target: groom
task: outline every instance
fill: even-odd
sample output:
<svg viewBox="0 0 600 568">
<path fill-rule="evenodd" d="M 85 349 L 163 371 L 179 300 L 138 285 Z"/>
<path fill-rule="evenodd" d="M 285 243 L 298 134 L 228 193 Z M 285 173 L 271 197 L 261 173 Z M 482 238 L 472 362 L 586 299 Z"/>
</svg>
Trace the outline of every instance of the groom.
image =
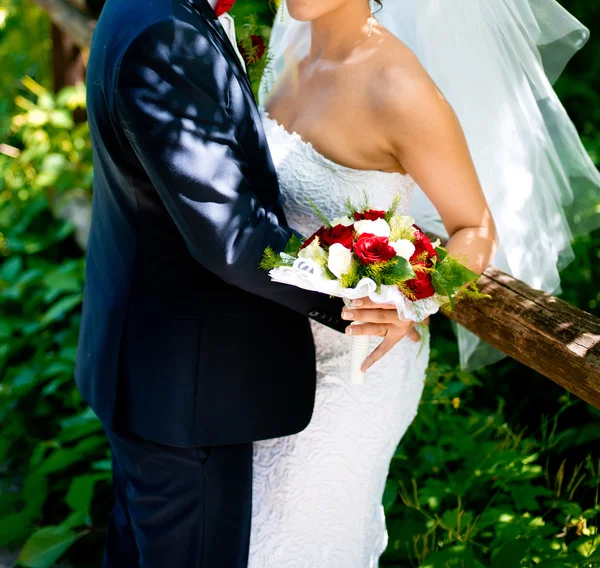
<svg viewBox="0 0 600 568">
<path fill-rule="evenodd" d="M 95 31 L 88 67 L 88 113 L 95 160 L 94 192 L 76 380 L 84 397 L 102 421 L 111 445 L 116 502 L 108 530 L 105 567 L 238 568 L 247 564 L 251 505 L 252 441 L 299 433 L 310 421 L 315 393 L 315 357 L 308 317 L 344 332 L 340 301 L 274 283 L 256 267 L 266 246 L 282 251 L 292 232 L 287 226 L 279 199 L 278 183 L 247 76 L 237 51 L 218 17 L 230 6 L 207 0 L 108 0 Z"/>
</svg>

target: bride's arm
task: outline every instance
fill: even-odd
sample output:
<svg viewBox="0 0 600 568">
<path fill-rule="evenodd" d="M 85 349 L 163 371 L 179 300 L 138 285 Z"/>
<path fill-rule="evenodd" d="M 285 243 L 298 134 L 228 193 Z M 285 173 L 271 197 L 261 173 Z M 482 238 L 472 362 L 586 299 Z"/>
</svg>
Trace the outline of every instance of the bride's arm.
<svg viewBox="0 0 600 568">
<path fill-rule="evenodd" d="M 450 237 L 446 247 L 451 254 L 465 256 L 468 268 L 481 275 L 489 263 L 497 247 L 497 237 L 495 224 L 475 169 L 463 130 L 453 109 L 430 77 L 417 61 L 409 59 L 403 66 L 387 70 L 378 92 L 378 111 L 379 123 L 386 134 L 390 149 L 396 159 L 413 178 L 435 206 Z"/>
<path fill-rule="evenodd" d="M 399 68 L 387 67 L 379 76 L 379 80 L 370 82 L 373 94 L 372 125 L 377 125 L 387 143 L 389 150 L 400 166 L 409 173 L 429 198 L 438 211 L 450 238 L 446 246 L 449 253 L 464 257 L 466 266 L 479 275 L 485 270 L 497 247 L 496 228 L 473 163 L 462 128 L 451 106 L 416 59 Z M 390 314 L 380 310 L 378 323 L 346 328 L 346 333 L 378 335 L 377 327 L 383 325 L 389 328 L 389 333 L 379 347 L 368 357 L 363 366 L 363 371 L 376 362 L 398 341 L 408 333 L 414 335 L 413 322 L 392 321 Z M 368 310 L 344 310 L 344 318 L 360 320 Z M 365 301 L 363 307 L 376 308 L 371 302 Z"/>
</svg>

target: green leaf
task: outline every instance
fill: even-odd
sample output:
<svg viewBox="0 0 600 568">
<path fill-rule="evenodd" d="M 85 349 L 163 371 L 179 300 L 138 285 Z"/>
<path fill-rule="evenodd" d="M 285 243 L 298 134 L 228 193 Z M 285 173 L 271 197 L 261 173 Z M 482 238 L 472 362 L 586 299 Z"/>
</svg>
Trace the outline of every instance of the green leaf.
<svg viewBox="0 0 600 568">
<path fill-rule="evenodd" d="M 4 321 L 0 321 L 0 339 L 7 339 L 12 336 L 13 329 L 9 322 Z"/>
<path fill-rule="evenodd" d="M 39 127 L 43 126 L 47 123 L 49 118 L 48 113 L 39 109 L 33 109 L 25 115 L 28 125 L 32 127 Z"/>
<path fill-rule="evenodd" d="M 25 503 L 24 510 L 28 511 L 33 517 L 37 517 L 41 514 L 43 506 L 48 495 L 48 481 L 46 477 L 35 472 L 31 472 L 24 480 L 21 495 L 22 498 Z"/>
<path fill-rule="evenodd" d="M 73 511 L 82 513 L 87 516 L 89 514 L 94 491 L 95 484 L 103 476 L 93 475 L 85 475 L 75 478 L 71 483 L 66 498 L 66 502 Z"/>
<path fill-rule="evenodd" d="M 470 270 L 457 260 L 449 256 L 448 256 L 442 261 L 437 263 L 435 273 L 439 278 L 443 279 L 445 289 L 457 289 L 468 283 L 476 280 L 479 276 L 478 274 Z"/>
<path fill-rule="evenodd" d="M 111 472 L 112 470 L 112 464 L 111 460 L 107 459 L 106 460 L 102 460 L 95 462 L 92 464 L 92 468 L 97 471 Z"/>
<path fill-rule="evenodd" d="M 3 548 L 15 543 L 22 542 L 29 533 L 31 527 L 35 519 L 32 516 L 29 511 L 24 510 L 20 512 L 6 515 L 0 518 L 0 548 Z"/>
<path fill-rule="evenodd" d="M 70 373 L 62 375 L 53 380 L 42 390 L 42 394 L 47 397 L 55 394 L 63 384 L 67 383 L 72 381 L 72 368 Z"/>
<path fill-rule="evenodd" d="M 386 482 L 385 488 L 383 496 L 383 506 L 386 513 L 388 513 L 394 504 L 397 500 L 398 496 L 398 485 L 396 481 L 389 479 Z"/>
<path fill-rule="evenodd" d="M 37 102 L 39 107 L 44 110 L 51 110 L 55 108 L 55 102 L 53 96 L 49 92 L 45 91 L 40 94 Z"/>
<path fill-rule="evenodd" d="M 95 451 L 101 447 L 107 447 L 108 443 L 106 438 L 103 434 L 98 436 L 90 436 L 80 441 L 75 448 L 75 450 L 80 452 L 87 453 Z"/>
<path fill-rule="evenodd" d="M 69 467 L 73 464 L 84 459 L 84 453 L 74 449 L 58 449 L 51 454 L 42 464 L 38 470 L 40 473 L 47 474 L 61 471 Z"/>
<path fill-rule="evenodd" d="M 53 361 L 40 373 L 40 377 L 45 379 L 52 378 L 61 375 L 65 373 L 73 373 L 72 365 L 59 361 Z"/>
<path fill-rule="evenodd" d="M 534 565 L 537 568 L 565 568 L 568 566 L 574 566 L 570 562 L 568 565 L 565 557 L 560 558 L 546 559 Z M 582 568 L 586 567 L 586 564 L 581 564 Z M 587 564 L 588 567 L 592 564 Z"/>
<path fill-rule="evenodd" d="M 76 361 L 77 353 L 77 349 L 78 348 L 74 347 L 65 346 L 60 352 L 60 358 L 70 362 L 74 364 Z"/>
<path fill-rule="evenodd" d="M 422 564 L 418 565 L 422 568 L 449 568 L 453 567 L 460 568 L 474 568 L 473 548 L 465 544 L 460 543 L 448 547 L 433 553 L 426 557 Z M 517 568 L 517 565 L 507 565 L 502 568 Z"/>
<path fill-rule="evenodd" d="M 442 247 L 438 247 L 434 249 L 437 253 L 439 258 L 439 261 L 437 262 L 441 262 L 445 260 L 448 255 L 448 253 L 446 249 Z"/>
<path fill-rule="evenodd" d="M 541 497 L 548 497 L 552 496 L 552 492 L 546 487 L 529 483 L 513 483 L 510 488 L 511 494 L 518 508 L 525 511 L 537 510 L 539 506 L 537 499 Z"/>
<path fill-rule="evenodd" d="M 296 256 L 302 245 L 302 240 L 294 234 L 292 236 L 286 245 L 286 246 L 283 252 L 291 256 Z"/>
<path fill-rule="evenodd" d="M 396 257 L 396 262 L 384 272 L 382 280 L 384 284 L 392 285 L 401 282 L 415 278 L 415 273 L 409 261 L 402 257 Z"/>
<path fill-rule="evenodd" d="M 4 261 L 0 266 L 0 280 L 4 280 L 8 282 L 14 281 L 18 274 L 22 269 L 23 262 L 21 256 L 14 256 Z"/>
<path fill-rule="evenodd" d="M 92 433 L 102 430 L 102 425 L 92 409 L 88 407 L 84 412 L 76 416 L 63 420 L 61 423 L 62 430 L 58 438 L 62 442 L 68 442 L 82 438 Z"/>
<path fill-rule="evenodd" d="M 584 539 L 580 539 L 576 548 L 579 553 L 586 558 L 591 556 L 600 546 L 600 535 L 593 535 Z"/>
<path fill-rule="evenodd" d="M 75 529 L 80 528 L 86 526 L 90 526 L 90 520 L 89 515 L 81 511 L 75 511 L 60 525 L 66 529 Z"/>
<path fill-rule="evenodd" d="M 72 128 L 74 124 L 73 120 L 71 116 L 67 111 L 61 110 L 55 110 L 50 113 L 50 123 L 54 126 L 58 128 L 63 128 L 67 129 Z"/>
<path fill-rule="evenodd" d="M 517 567 L 521 565 L 521 562 L 526 555 L 528 551 L 533 538 L 520 538 L 506 543 L 500 547 L 497 553 L 493 556 L 490 568 L 500 568 Z"/>
<path fill-rule="evenodd" d="M 67 527 L 61 526 L 50 526 L 37 530 L 26 543 L 22 550 L 18 560 L 19 564 L 28 568 L 50 568 L 80 537 L 87 533 L 77 533 Z"/>
<path fill-rule="evenodd" d="M 42 326 L 46 326 L 54 322 L 63 318 L 66 314 L 77 306 L 81 304 L 82 300 L 82 294 L 80 293 L 67 296 L 56 302 L 43 316 L 40 322 Z"/>
<path fill-rule="evenodd" d="M 32 390 L 37 385 L 37 376 L 35 368 L 27 367 L 20 367 L 17 374 L 14 377 L 10 383 L 11 394 L 15 396 L 23 396 Z"/>
<path fill-rule="evenodd" d="M 82 83 L 76 86 L 68 86 L 62 89 L 58 94 L 56 100 L 58 106 L 67 107 L 72 110 L 78 107 L 85 108 L 85 87 Z"/>
<path fill-rule="evenodd" d="M 45 459 L 39 468 L 37 473 L 46 474 L 61 471 L 78 462 L 83 461 L 88 459 L 88 454 L 95 451 L 99 448 L 108 445 L 105 436 L 90 436 L 79 442 L 75 448 L 60 448 L 56 450 Z"/>
<path fill-rule="evenodd" d="M 82 270 L 82 264 L 78 262 L 75 263 L 71 262 L 47 274 L 43 278 L 43 282 L 47 288 L 47 291 L 44 298 L 46 302 L 53 302 L 61 293 L 74 292 L 82 290 L 82 281 L 83 277 Z"/>
<path fill-rule="evenodd" d="M 454 257 L 447 255 L 444 260 L 437 263 L 434 270 L 431 275 L 433 286 L 437 294 L 449 298 L 451 309 L 454 309 L 455 294 L 464 286 L 469 283 L 474 287 L 473 283 L 478 279 L 479 275 L 470 270 Z M 468 294 L 463 287 L 460 294 Z M 480 297 L 481 295 L 472 291 L 474 296 Z"/>
</svg>

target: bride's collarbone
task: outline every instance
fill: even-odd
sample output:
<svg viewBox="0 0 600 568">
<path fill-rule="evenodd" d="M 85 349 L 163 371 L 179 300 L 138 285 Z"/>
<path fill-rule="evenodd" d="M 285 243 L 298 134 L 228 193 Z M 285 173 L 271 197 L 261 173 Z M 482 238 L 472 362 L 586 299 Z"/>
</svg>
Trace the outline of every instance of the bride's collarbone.
<svg viewBox="0 0 600 568">
<path fill-rule="evenodd" d="M 369 103 L 368 90 L 362 81 L 348 82 L 347 78 L 329 83 L 308 77 L 303 78 L 299 76 L 294 80 L 288 75 L 270 97 L 266 106 L 269 116 L 289 132 L 296 135 L 316 152 L 330 161 L 351 169 L 406 173 L 393 154 L 392 146 L 381 128 L 377 127 L 376 114 Z"/>
<path fill-rule="evenodd" d="M 293 108 L 274 105 L 266 108 L 270 117 L 288 132 L 298 137 L 307 147 L 311 147 L 318 154 L 332 162 L 351 169 L 362 170 L 376 170 L 386 172 L 406 173 L 392 155 L 382 150 L 385 143 L 377 134 L 367 120 L 361 121 L 351 109 L 337 108 L 333 105 L 328 107 L 332 112 L 315 113 L 309 108 Z"/>
</svg>

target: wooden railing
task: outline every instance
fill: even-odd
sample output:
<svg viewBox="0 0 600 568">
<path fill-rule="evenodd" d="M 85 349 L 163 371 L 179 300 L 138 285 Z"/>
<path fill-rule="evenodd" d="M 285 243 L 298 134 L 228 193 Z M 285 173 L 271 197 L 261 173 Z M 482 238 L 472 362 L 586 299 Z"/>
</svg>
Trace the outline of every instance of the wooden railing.
<svg viewBox="0 0 600 568">
<path fill-rule="evenodd" d="M 492 296 L 494 300 L 472 302 L 467 300 L 461 302 L 450 317 L 490 344 L 518 361 L 542 374 L 600 410 L 600 320 L 553 296 L 536 290 L 493 267 L 489 267 L 479 281 L 481 289 Z M 56 25 L 72 36 L 75 42 L 82 47 L 88 47 L 96 22 L 74 5 L 75 0 L 34 0 L 47 11 Z"/>
<path fill-rule="evenodd" d="M 600 410 L 600 320 L 552 295 L 536 290 L 494 267 L 489 267 L 478 281 L 482 291 L 491 295 L 493 300 L 462 301 L 450 317 L 487 342 L 521 363 L 537 371 Z"/>
</svg>

